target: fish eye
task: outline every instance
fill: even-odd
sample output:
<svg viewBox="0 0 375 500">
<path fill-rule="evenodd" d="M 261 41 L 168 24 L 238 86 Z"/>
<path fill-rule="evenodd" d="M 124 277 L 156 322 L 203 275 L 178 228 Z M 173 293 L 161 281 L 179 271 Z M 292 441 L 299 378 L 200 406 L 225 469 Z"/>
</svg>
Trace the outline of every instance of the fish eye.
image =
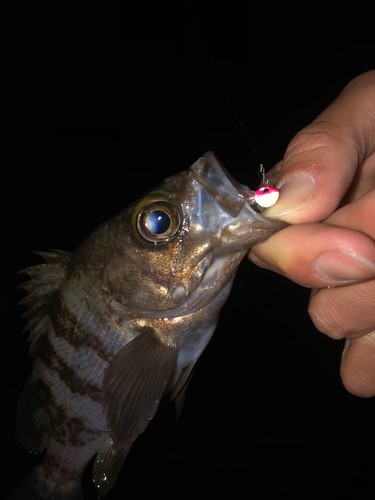
<svg viewBox="0 0 375 500">
<path fill-rule="evenodd" d="M 175 236 L 179 229 L 181 224 L 181 214 L 176 201 L 165 195 L 150 195 L 139 202 L 135 207 L 132 218 L 134 222 L 133 226 L 140 237 L 148 242 L 155 243 L 162 243 L 167 241 Z"/>
<path fill-rule="evenodd" d="M 166 211 L 160 210 L 154 210 L 148 214 L 145 221 L 145 225 L 150 232 L 156 235 L 161 235 L 167 232 L 171 224 L 171 220 L 169 216 Z"/>
</svg>

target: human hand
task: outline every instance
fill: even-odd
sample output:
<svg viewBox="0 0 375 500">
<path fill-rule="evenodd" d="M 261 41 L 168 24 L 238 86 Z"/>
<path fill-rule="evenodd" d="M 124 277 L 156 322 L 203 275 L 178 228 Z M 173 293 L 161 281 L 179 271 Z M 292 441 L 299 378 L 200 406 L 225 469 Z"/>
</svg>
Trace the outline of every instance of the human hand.
<svg viewBox="0 0 375 500">
<path fill-rule="evenodd" d="M 265 216 L 282 219 L 293 224 L 250 250 L 248 257 L 257 265 L 277 272 L 304 286 L 313 288 L 310 299 L 309 313 L 316 327 L 322 332 L 335 339 L 347 338 L 342 356 L 340 372 L 343 383 L 349 392 L 362 397 L 375 396 L 375 71 L 369 71 L 356 78 L 347 85 L 336 100 L 311 124 L 299 132 L 289 144 L 283 160 L 268 173 L 269 180 L 280 189 L 280 197 L 276 205 L 263 211 Z"/>
</svg>

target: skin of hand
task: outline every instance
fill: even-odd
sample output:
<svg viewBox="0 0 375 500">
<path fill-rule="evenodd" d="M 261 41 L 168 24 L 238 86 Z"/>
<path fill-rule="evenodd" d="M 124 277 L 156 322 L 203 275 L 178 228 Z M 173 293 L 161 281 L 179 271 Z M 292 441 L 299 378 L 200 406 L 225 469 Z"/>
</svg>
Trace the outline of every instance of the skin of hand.
<svg viewBox="0 0 375 500">
<path fill-rule="evenodd" d="M 348 391 L 357 396 L 368 397 L 375 395 L 375 71 L 370 71 L 359 76 L 350 82 L 331 105 L 309 125 L 298 133 L 289 144 L 283 160 L 268 173 L 269 180 L 280 189 L 280 200 L 272 207 L 263 211 L 267 217 L 283 219 L 293 225 L 279 232 L 263 243 L 252 248 L 248 256 L 257 265 L 277 272 L 302 285 L 312 289 L 308 311 L 316 327 L 322 332 L 335 339 L 346 339 L 341 361 L 340 374 L 344 385 Z"/>
</svg>

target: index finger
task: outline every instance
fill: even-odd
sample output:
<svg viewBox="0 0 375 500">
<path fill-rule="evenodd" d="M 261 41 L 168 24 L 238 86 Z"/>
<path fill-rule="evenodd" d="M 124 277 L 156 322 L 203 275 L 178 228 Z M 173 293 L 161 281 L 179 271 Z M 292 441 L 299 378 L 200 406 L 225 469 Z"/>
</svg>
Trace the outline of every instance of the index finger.
<svg viewBox="0 0 375 500">
<path fill-rule="evenodd" d="M 274 206 L 264 210 L 263 214 L 268 217 L 280 218 L 291 223 L 322 221 L 335 210 L 349 188 L 359 165 L 362 164 L 363 176 L 375 178 L 375 71 L 369 71 L 351 81 L 331 105 L 309 125 L 299 132 L 289 144 L 280 168 L 280 174 L 276 185 L 280 190 L 280 199 Z"/>
</svg>

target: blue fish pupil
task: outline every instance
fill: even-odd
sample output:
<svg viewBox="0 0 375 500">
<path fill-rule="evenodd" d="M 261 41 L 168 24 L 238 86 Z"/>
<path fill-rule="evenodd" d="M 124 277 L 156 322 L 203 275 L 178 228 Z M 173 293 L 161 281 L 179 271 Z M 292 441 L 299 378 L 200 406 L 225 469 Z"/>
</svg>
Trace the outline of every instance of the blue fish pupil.
<svg viewBox="0 0 375 500">
<path fill-rule="evenodd" d="M 146 221 L 146 225 L 150 232 L 157 235 L 160 235 L 166 232 L 169 228 L 171 224 L 171 220 L 169 216 L 166 212 L 159 210 L 154 210 L 147 215 Z"/>
</svg>

